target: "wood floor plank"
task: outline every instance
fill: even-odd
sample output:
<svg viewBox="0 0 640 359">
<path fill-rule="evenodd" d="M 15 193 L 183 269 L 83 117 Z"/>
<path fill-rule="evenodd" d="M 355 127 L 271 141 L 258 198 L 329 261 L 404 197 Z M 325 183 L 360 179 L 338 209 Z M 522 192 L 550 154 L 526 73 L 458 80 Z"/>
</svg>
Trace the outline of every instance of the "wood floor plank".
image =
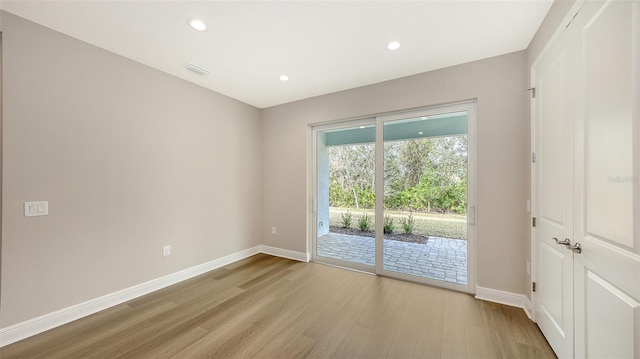
<svg viewBox="0 0 640 359">
<path fill-rule="evenodd" d="M 321 294 L 322 301 L 320 303 L 316 302 L 315 309 L 321 313 L 321 317 L 318 322 L 314 326 L 307 328 L 303 334 L 308 337 L 312 338 L 319 341 L 327 332 L 333 328 L 338 317 L 348 305 L 348 294 L 354 282 L 352 282 L 353 278 L 350 276 L 345 278 L 345 281 L 341 281 L 340 286 L 333 287 L 333 291 Z"/>
<path fill-rule="evenodd" d="M 460 299 L 461 307 L 463 314 L 465 324 L 483 328 L 487 328 L 487 323 L 486 318 L 483 312 L 482 302 L 469 295 L 468 296 L 461 296 Z"/>
<path fill-rule="evenodd" d="M 526 315 L 523 311 L 518 308 L 506 306 L 502 306 L 501 308 L 509 324 L 509 328 L 516 328 L 518 335 L 517 341 L 523 344 L 540 348 L 548 348 L 549 346 L 547 341 L 546 341 L 537 327 Z"/>
<path fill-rule="evenodd" d="M 338 359 L 346 359 L 355 358 L 359 357 L 367 341 L 372 334 L 373 330 L 359 326 L 360 325 L 354 325 L 349 332 L 336 351 L 332 357 Z"/>
<path fill-rule="evenodd" d="M 170 358 L 468 358 L 555 358 L 553 352 L 535 324 L 529 320 L 521 309 L 480 301 L 468 295 L 393 279 L 369 275 L 314 263 L 306 263 L 260 254 L 215 270 L 0 349 L 2 359 L 27 358 L 65 359 Z"/>
<path fill-rule="evenodd" d="M 312 350 L 316 342 L 312 339 L 301 334 L 295 334 L 289 337 L 279 337 L 265 346 L 260 355 L 255 357 L 270 358 L 306 358 L 308 353 Z"/>
<path fill-rule="evenodd" d="M 551 348 L 542 348 L 519 343 L 516 343 L 516 357 L 523 359 L 557 359 Z"/>
<path fill-rule="evenodd" d="M 194 343 L 201 338 L 205 336 L 208 332 L 202 328 L 196 327 L 191 329 L 182 335 L 177 336 L 161 343 L 159 343 L 148 350 L 144 353 L 144 357 L 160 359 L 174 358 L 176 354 Z M 127 352 L 120 355 L 120 357 L 127 358 L 135 358 L 137 354 L 133 352 Z M 113 358 L 117 358 L 115 355 Z"/>
<path fill-rule="evenodd" d="M 245 358 L 250 358 L 266 356 L 266 352 L 275 350 L 274 343 L 281 344 L 289 343 L 291 337 L 298 335 L 298 330 L 300 330 L 300 338 L 304 338 L 306 343 L 308 337 L 301 333 L 304 331 L 298 328 L 297 324 L 301 323 L 308 323 L 309 321 L 304 319 L 309 317 L 318 318 L 317 313 L 309 310 L 308 303 L 297 300 L 284 303 L 280 308 L 287 307 L 286 315 L 281 312 L 274 312 L 278 315 L 271 315 L 264 317 L 258 322 L 254 323 L 258 326 L 260 332 L 260 336 L 254 338 L 236 352 L 236 357 Z"/>
<path fill-rule="evenodd" d="M 398 282 L 398 288 L 380 316 L 380 320 L 375 327 L 373 332 L 363 350 L 360 357 L 367 358 L 379 357 L 384 358 L 386 357 L 394 338 L 401 319 L 402 309 L 405 304 L 406 298 L 410 292 L 410 286 L 404 282 Z"/>
<path fill-rule="evenodd" d="M 175 308 L 175 310 L 166 311 L 150 319 L 150 321 L 160 326 L 169 328 L 177 324 L 182 323 L 194 326 L 201 326 L 202 322 L 220 313 L 218 307 L 244 292 L 241 288 L 233 287 L 219 292 L 212 292 L 210 297 L 204 298 L 190 305 L 181 305 Z"/>
<path fill-rule="evenodd" d="M 490 327 L 489 334 L 491 339 L 491 343 L 495 350 L 497 358 L 502 358 L 506 359 L 511 358 L 518 358 L 518 343 L 514 341 L 510 334 L 495 330 L 493 327 Z"/>
<path fill-rule="evenodd" d="M 69 338 L 76 338 L 79 334 L 100 326 L 106 323 L 117 321 L 132 312 L 134 310 L 126 304 L 116 306 L 112 307 L 84 318 L 67 324 L 13 344 L 0 348 L 0 358 L 4 357 L 29 357 L 27 353 L 39 353 L 48 350 L 55 352 L 56 348 L 64 345 L 65 341 Z"/>
<path fill-rule="evenodd" d="M 357 321 L 357 324 L 368 329 L 374 330 L 381 317 L 380 315 L 385 309 L 396 294 L 396 289 L 399 285 L 399 281 L 392 281 L 384 280 L 384 278 L 376 277 L 375 284 L 376 291 L 372 296 L 370 305 L 365 310 Z"/>
<path fill-rule="evenodd" d="M 316 339 L 317 343 L 307 356 L 309 358 L 329 358 L 333 356 L 347 337 L 354 325 L 353 324 L 362 311 L 361 307 L 354 305 L 346 305 L 334 318 L 331 329 L 326 331 L 319 339 Z"/>
<path fill-rule="evenodd" d="M 442 341 L 444 321 L 445 291 L 440 289 L 429 288 L 433 289 L 422 299 L 424 304 L 424 310 L 422 316 L 417 342 L 414 351 L 414 357 L 418 358 L 433 359 L 440 358 L 442 350 Z"/>
<path fill-rule="evenodd" d="M 197 340 L 174 355 L 173 358 L 177 358 L 191 359 L 213 357 L 225 357 L 221 354 L 229 350 L 232 346 L 242 342 L 256 331 L 257 327 L 250 323 L 244 323 L 236 324 L 231 322 L 226 325 L 219 328 L 215 331 L 211 332 Z"/>
<path fill-rule="evenodd" d="M 422 292 L 419 287 L 413 286 L 411 289 L 410 297 L 406 304 L 398 329 L 393 339 L 387 358 L 409 358 L 413 356 L 416 344 L 418 340 L 419 330 L 423 319 L 422 315 L 425 308 L 422 302 Z"/>
<path fill-rule="evenodd" d="M 441 346 L 441 354 L 440 358 L 445 359 L 464 359 L 468 358 L 471 359 L 475 359 L 475 357 L 469 357 L 467 352 L 466 345 L 462 346 L 458 344 L 454 341 L 449 340 L 444 337 Z"/>
<path fill-rule="evenodd" d="M 175 303 L 167 302 L 159 305 L 146 307 L 141 309 L 133 309 L 128 315 L 120 317 L 115 320 L 105 320 L 106 325 L 95 326 L 83 332 L 77 333 L 72 337 L 66 337 L 50 346 L 30 355 L 31 358 L 35 358 L 51 359 L 76 357 L 81 358 L 83 354 L 88 353 L 94 350 L 100 351 L 110 341 L 112 337 L 135 326 L 139 326 L 150 318 L 171 309 L 175 307 Z"/>
<path fill-rule="evenodd" d="M 492 344 L 490 333 L 484 328 L 469 324 L 465 324 L 465 331 L 467 347 L 467 357 L 470 358 L 485 359 L 496 358 L 497 355 Z"/>
<path fill-rule="evenodd" d="M 451 342 L 452 346 L 466 348 L 466 343 L 465 324 L 463 310 L 464 296 L 460 295 L 453 295 L 453 293 L 445 293 L 446 301 L 444 310 L 443 333 L 442 331 L 443 341 Z"/>
</svg>

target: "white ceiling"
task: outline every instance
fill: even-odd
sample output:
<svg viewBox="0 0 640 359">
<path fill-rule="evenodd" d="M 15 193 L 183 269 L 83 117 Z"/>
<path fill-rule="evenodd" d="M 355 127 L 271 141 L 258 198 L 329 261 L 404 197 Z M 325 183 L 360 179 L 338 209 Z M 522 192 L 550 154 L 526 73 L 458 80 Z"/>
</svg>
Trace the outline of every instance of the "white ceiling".
<svg viewBox="0 0 640 359">
<path fill-rule="evenodd" d="M 92 44 L 260 108 L 388 80 L 525 49 L 551 6 L 553 0 L 467 1 L 232 1 L 49 1 L 2 0 L 0 6 L 4 10 Z M 187 25 L 188 18 L 199 18 L 209 26 L 206 32 L 197 32 Z M 210 71 L 207 75 L 201 76 L 184 69 L 191 62 Z M 389 51 L 385 45 L 392 40 L 398 40 L 402 45 L 397 51 Z M 277 78 L 284 73 L 290 77 L 289 82 L 282 82 Z"/>
</svg>

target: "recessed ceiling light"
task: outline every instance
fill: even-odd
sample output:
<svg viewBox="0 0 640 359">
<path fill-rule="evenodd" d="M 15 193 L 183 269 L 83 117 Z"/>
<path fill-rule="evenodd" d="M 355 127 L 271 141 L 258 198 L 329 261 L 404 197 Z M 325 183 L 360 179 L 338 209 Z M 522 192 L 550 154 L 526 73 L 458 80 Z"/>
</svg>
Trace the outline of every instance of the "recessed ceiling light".
<svg viewBox="0 0 640 359">
<path fill-rule="evenodd" d="M 289 77 L 285 75 L 281 75 L 280 77 L 279 75 L 279 80 L 285 82 L 289 80 Z"/>
<path fill-rule="evenodd" d="M 205 31 L 207 28 L 206 24 L 202 21 L 198 19 L 188 19 L 188 23 L 194 30 L 201 31 Z"/>
<path fill-rule="evenodd" d="M 400 43 L 396 41 L 391 41 L 387 46 L 389 50 L 396 50 L 400 47 Z"/>
<path fill-rule="evenodd" d="M 361 129 L 364 129 L 365 127 L 366 126 L 362 125 L 358 127 Z"/>
<path fill-rule="evenodd" d="M 423 131 L 419 131 L 418 133 L 419 135 L 423 135 L 424 134 Z"/>
<path fill-rule="evenodd" d="M 420 118 L 422 119 L 420 120 L 425 120 L 428 118 L 424 116 Z"/>
</svg>

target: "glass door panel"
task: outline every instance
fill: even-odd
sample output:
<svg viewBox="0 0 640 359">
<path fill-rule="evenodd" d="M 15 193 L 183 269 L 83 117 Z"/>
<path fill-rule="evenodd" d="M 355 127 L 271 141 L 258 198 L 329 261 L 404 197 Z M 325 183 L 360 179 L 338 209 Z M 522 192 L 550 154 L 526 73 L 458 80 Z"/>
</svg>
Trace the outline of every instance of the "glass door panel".
<svg viewBox="0 0 640 359">
<path fill-rule="evenodd" d="M 376 129 L 373 120 L 359 121 L 345 127 L 315 130 L 316 172 L 316 227 L 314 257 L 317 261 L 373 272 L 375 264 L 375 158 L 375 141 Z"/>
<path fill-rule="evenodd" d="M 468 150 L 468 113 L 464 111 L 405 117 L 383 122 L 383 155 L 384 173 L 383 196 L 382 272 L 406 277 L 427 279 L 465 286 L 469 284 L 467 247 Z"/>
</svg>

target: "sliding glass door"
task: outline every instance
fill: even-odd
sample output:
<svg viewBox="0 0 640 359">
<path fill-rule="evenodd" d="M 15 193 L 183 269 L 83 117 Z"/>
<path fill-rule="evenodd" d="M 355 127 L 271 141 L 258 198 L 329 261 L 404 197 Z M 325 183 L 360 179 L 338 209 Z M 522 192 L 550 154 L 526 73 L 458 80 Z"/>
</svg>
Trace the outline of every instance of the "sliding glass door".
<svg viewBox="0 0 640 359">
<path fill-rule="evenodd" d="M 383 211 L 382 225 L 383 229 L 381 273 L 427 282 L 441 282 L 448 285 L 467 286 L 469 282 L 468 263 L 468 156 L 468 110 L 459 108 L 441 108 L 432 110 L 386 116 L 382 119 L 383 125 Z"/>
<path fill-rule="evenodd" d="M 312 222 L 312 259 L 316 261 L 469 292 L 473 291 L 471 284 L 475 283 L 473 270 L 474 228 L 475 207 L 474 202 L 474 103 L 465 103 L 378 116 L 374 118 L 313 127 L 312 132 L 314 170 L 311 185 L 313 189 Z"/>
<path fill-rule="evenodd" d="M 374 271 L 375 261 L 375 163 L 375 119 L 368 119 L 316 128 L 314 132 L 315 144 L 314 148 L 315 152 L 316 210 L 314 256 L 316 260 L 366 271 Z"/>
</svg>

